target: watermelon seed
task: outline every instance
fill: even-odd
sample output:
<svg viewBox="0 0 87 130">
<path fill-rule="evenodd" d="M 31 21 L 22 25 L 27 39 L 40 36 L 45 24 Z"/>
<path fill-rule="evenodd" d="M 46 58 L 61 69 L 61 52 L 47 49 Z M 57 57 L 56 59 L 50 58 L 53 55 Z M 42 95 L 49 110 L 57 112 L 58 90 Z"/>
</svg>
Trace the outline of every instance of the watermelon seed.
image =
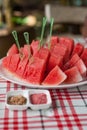
<svg viewBox="0 0 87 130">
<path fill-rule="evenodd" d="M 43 17 L 42 28 L 40 40 L 39 46 L 39 50 L 41 46 L 42 47 L 43 46 L 42 41 L 43 43 L 43 37 L 46 24 L 47 20 L 45 17 Z"/>
<path fill-rule="evenodd" d="M 48 47 L 50 50 L 50 44 L 51 46 L 50 42 L 51 42 L 52 31 L 54 20 L 54 18 L 51 18 L 50 25 L 50 29 L 49 38 L 49 42 Z"/>
</svg>

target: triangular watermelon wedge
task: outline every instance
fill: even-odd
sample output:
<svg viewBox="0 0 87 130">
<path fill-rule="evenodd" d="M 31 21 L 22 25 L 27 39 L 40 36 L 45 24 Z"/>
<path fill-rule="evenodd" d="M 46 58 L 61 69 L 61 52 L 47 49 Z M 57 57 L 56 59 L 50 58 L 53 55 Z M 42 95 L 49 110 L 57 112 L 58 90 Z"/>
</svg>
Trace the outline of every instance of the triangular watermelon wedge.
<svg viewBox="0 0 87 130">
<path fill-rule="evenodd" d="M 55 66 L 49 73 L 46 77 L 42 83 L 44 85 L 49 86 L 50 84 L 50 86 L 54 85 L 58 85 L 64 82 L 64 81 L 67 77 L 65 73 L 57 66 Z"/>
<path fill-rule="evenodd" d="M 63 65 L 62 70 L 64 71 L 74 66 L 76 63 L 77 62 L 80 60 L 80 56 L 79 58 L 78 54 L 74 54 L 68 62 L 67 61 L 65 65 L 64 63 L 64 67 Z"/>
<path fill-rule="evenodd" d="M 82 77 L 86 77 L 86 72 L 87 70 L 85 65 L 83 61 L 82 60 L 81 58 L 75 65 L 78 69 L 80 73 L 82 76 Z"/>
<path fill-rule="evenodd" d="M 9 49 L 7 53 L 7 56 L 17 54 L 19 52 L 17 47 L 16 44 L 13 44 Z"/>
<path fill-rule="evenodd" d="M 65 74 L 67 75 L 67 79 L 63 82 L 66 83 L 76 83 L 82 81 L 83 79 L 77 67 L 75 66 L 65 71 Z"/>
</svg>

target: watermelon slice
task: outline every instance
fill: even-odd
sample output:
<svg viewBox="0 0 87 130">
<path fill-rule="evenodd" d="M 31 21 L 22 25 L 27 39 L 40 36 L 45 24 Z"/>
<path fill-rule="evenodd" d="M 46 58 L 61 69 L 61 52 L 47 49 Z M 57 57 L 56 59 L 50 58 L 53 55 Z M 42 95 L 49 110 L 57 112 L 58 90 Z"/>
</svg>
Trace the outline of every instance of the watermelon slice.
<svg viewBox="0 0 87 130">
<path fill-rule="evenodd" d="M 78 54 L 74 54 L 70 60 L 65 64 L 64 65 L 62 68 L 63 72 L 64 71 L 74 66 L 79 59 L 80 61 L 80 56 L 79 58 Z"/>
<path fill-rule="evenodd" d="M 67 55 L 69 58 L 71 54 L 74 47 L 74 40 L 70 38 L 65 37 L 61 37 L 60 36 L 59 41 L 60 44 L 65 46 L 66 48 L 67 46 L 68 53 L 67 51 Z"/>
<path fill-rule="evenodd" d="M 20 55 L 19 54 L 16 54 L 12 55 L 10 62 L 9 69 L 10 71 L 15 72 L 16 72 L 20 59 Z"/>
<path fill-rule="evenodd" d="M 62 83 L 63 81 L 64 83 L 64 81 L 67 77 L 65 73 L 57 66 L 55 66 L 49 73 L 44 80 L 42 84 L 47 86 L 51 85 L 49 86 L 54 85 L 58 85 Z"/>
<path fill-rule="evenodd" d="M 23 77 L 24 72 L 26 68 L 27 63 L 28 65 L 29 59 L 28 57 L 23 57 L 20 61 L 17 68 L 16 73 L 17 74 L 22 77 Z"/>
<path fill-rule="evenodd" d="M 7 56 L 17 54 L 19 52 L 17 47 L 16 44 L 13 44 L 10 48 L 7 53 Z"/>
<path fill-rule="evenodd" d="M 36 54 L 37 50 L 38 52 L 39 45 L 39 41 L 35 41 L 33 40 L 31 44 L 31 47 L 33 55 Z"/>
<path fill-rule="evenodd" d="M 57 65 L 61 68 L 63 64 L 63 56 L 61 56 L 51 55 L 48 62 L 47 69 L 47 73 L 48 73 Z"/>
<path fill-rule="evenodd" d="M 86 72 L 87 70 L 85 65 L 83 61 L 82 60 L 81 58 L 80 60 L 76 62 L 75 66 L 77 67 L 80 72 L 80 74 L 83 76 L 81 77 L 86 77 Z"/>
<path fill-rule="evenodd" d="M 83 79 L 77 67 L 75 66 L 65 71 L 65 74 L 67 75 L 67 79 L 63 82 L 68 83 L 76 83 L 82 81 Z"/>
<path fill-rule="evenodd" d="M 76 53 L 80 56 L 82 53 L 84 49 L 84 46 L 82 44 L 78 43 L 77 43 L 74 48 L 72 54 L 72 56 Z"/>
<path fill-rule="evenodd" d="M 47 48 L 42 48 L 44 47 L 40 48 L 40 50 L 38 50 L 36 54 L 33 56 L 40 58 L 40 59 L 44 59 L 47 64 L 48 60 L 48 59 L 50 55 L 49 49 Z"/>
<path fill-rule="evenodd" d="M 12 56 L 10 55 L 5 57 L 4 57 L 2 61 L 2 66 L 8 69 L 9 69 L 10 61 Z"/>
<path fill-rule="evenodd" d="M 53 51 L 52 49 L 51 55 L 54 55 L 60 57 L 58 56 L 63 56 L 63 60 L 64 64 L 68 59 L 67 54 L 67 48 L 63 45 L 57 44 L 59 45 L 55 45 Z"/>
<path fill-rule="evenodd" d="M 30 57 L 32 52 L 31 51 L 31 46 L 29 45 L 24 45 L 22 52 L 24 55 L 24 56 L 29 57 Z"/>
<path fill-rule="evenodd" d="M 43 79 L 45 74 L 46 64 L 44 60 L 37 57 L 32 57 L 29 61 L 29 62 L 26 67 L 24 74 L 24 76 L 23 77 L 29 82 L 33 84 L 41 84 L 41 83 Z"/>
<path fill-rule="evenodd" d="M 51 43 L 50 48 L 51 46 L 50 50 L 52 51 L 55 45 L 57 45 L 59 41 L 59 38 L 56 36 L 52 36 L 51 39 L 50 45 Z"/>
<path fill-rule="evenodd" d="M 87 68 L 87 48 L 84 48 L 84 50 L 80 57 L 81 57 L 81 58 L 86 66 Z"/>
</svg>

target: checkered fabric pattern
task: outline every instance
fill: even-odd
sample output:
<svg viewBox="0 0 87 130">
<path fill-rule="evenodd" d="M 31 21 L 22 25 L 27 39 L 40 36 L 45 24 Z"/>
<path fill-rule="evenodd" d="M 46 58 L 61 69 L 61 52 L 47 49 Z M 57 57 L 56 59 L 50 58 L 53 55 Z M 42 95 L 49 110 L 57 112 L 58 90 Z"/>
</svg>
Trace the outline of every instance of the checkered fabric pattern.
<svg viewBox="0 0 87 130">
<path fill-rule="evenodd" d="M 49 90 L 52 98 L 52 105 L 49 109 L 43 110 L 34 111 L 30 109 L 29 109 L 22 111 L 14 111 L 8 110 L 5 106 L 5 96 L 7 91 L 12 90 L 25 89 L 29 89 L 24 86 L 20 86 L 16 84 L 13 84 L 9 82 L 2 79 L 0 79 L 0 130 L 87 130 L 87 85 L 82 86 L 80 87 L 78 86 L 74 88 L 66 89 L 62 89 L 58 90 L 58 89 Z"/>
</svg>

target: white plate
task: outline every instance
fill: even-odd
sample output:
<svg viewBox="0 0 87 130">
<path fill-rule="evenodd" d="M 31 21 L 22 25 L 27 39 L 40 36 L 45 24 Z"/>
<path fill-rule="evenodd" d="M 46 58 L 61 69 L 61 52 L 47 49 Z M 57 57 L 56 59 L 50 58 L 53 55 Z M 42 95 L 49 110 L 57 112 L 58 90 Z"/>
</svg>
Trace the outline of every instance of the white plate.
<svg viewBox="0 0 87 130">
<path fill-rule="evenodd" d="M 57 89 L 68 88 L 72 88 L 78 86 L 84 85 L 87 84 L 87 79 L 83 81 L 77 83 L 69 84 L 63 84 L 56 86 L 51 86 L 37 85 L 31 84 L 27 82 L 22 80 L 22 79 L 17 78 L 14 74 L 9 73 L 5 70 L 1 64 L 2 62 L 2 60 L 0 60 L 0 76 L 5 79 L 13 83 L 20 84 L 18 85 L 25 86 L 30 88 L 34 88 L 47 89 Z"/>
</svg>

